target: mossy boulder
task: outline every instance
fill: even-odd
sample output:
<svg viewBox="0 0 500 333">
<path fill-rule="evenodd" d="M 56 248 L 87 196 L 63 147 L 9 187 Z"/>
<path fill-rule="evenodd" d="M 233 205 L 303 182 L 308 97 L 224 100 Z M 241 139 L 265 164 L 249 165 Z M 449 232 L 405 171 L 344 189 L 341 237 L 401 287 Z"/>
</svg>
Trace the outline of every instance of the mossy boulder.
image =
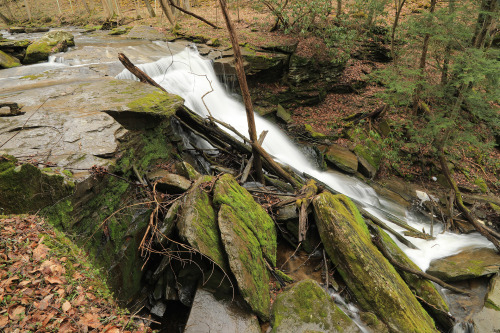
<svg viewBox="0 0 500 333">
<path fill-rule="evenodd" d="M 490 281 L 487 294 L 485 298 L 484 307 L 482 310 L 472 316 L 472 321 L 474 322 L 474 326 L 475 332 L 496 333 L 500 326 L 500 275 L 496 274 Z"/>
<path fill-rule="evenodd" d="M 324 157 L 327 162 L 341 170 L 347 173 L 355 173 L 358 168 L 358 160 L 357 156 L 348 149 L 336 144 L 332 144 L 324 149 Z"/>
<path fill-rule="evenodd" d="M 298 332 L 296 333 L 309 332 L 361 332 L 355 323 L 336 305 L 332 299 L 316 281 L 307 279 L 300 281 L 278 295 L 273 305 L 271 319 L 272 333 L 279 333 Z"/>
<path fill-rule="evenodd" d="M 381 154 L 379 150 L 362 145 L 357 145 L 354 149 L 354 153 L 357 155 L 359 163 L 358 166 L 358 171 L 366 177 L 373 178 L 378 170 L 380 166 L 381 160 Z"/>
<path fill-rule="evenodd" d="M 220 205 L 225 204 L 233 208 L 234 213 L 246 226 L 254 234 L 260 245 L 264 256 L 274 267 L 276 264 L 276 255 L 277 237 L 274 222 L 264 209 L 253 198 L 249 192 L 238 184 L 234 177 L 228 174 L 224 174 L 217 181 L 214 188 L 213 201 L 215 205 Z"/>
<path fill-rule="evenodd" d="M 344 281 L 363 309 L 374 313 L 387 325 L 391 332 L 437 332 L 433 321 L 421 306 L 405 283 L 393 267 L 372 243 L 368 229 L 360 213 L 350 199 L 343 195 L 334 195 L 325 191 L 313 200 L 315 219 L 321 239 L 330 258 L 337 268 Z"/>
<path fill-rule="evenodd" d="M 447 331 L 451 330 L 454 324 L 449 315 L 448 314 L 449 310 L 448 306 L 431 281 L 419 277 L 408 272 L 400 271 L 400 275 L 414 293 L 420 297 L 426 302 L 431 305 L 428 310 L 435 320 Z M 381 235 L 381 241 L 384 246 L 393 259 L 405 266 L 415 270 L 420 271 L 420 268 L 408 258 L 404 252 L 400 249 L 388 234 L 379 227 L 377 227 L 379 232 Z"/>
<path fill-rule="evenodd" d="M 259 241 L 234 209 L 230 205 L 221 204 L 218 215 L 218 222 L 225 250 L 227 254 L 231 270 L 237 282 L 239 291 L 245 300 L 256 314 L 264 321 L 269 320 L 270 298 L 269 276 Z"/>
<path fill-rule="evenodd" d="M 181 212 L 178 217 L 177 225 L 181 238 L 189 243 L 195 249 L 212 260 L 223 269 L 227 267 L 217 221 L 216 213 L 212 206 L 212 201 L 209 195 L 202 187 L 204 183 L 213 181 L 213 177 L 209 176 L 205 176 L 198 179 L 183 199 Z"/>
<path fill-rule="evenodd" d="M 4 68 L 11 68 L 21 66 L 20 60 L 0 50 L 0 69 Z"/>
<path fill-rule="evenodd" d="M 45 34 L 41 39 L 30 44 L 26 50 L 26 55 L 23 61 L 26 64 L 30 64 L 42 61 L 46 61 L 50 54 L 60 52 L 66 51 L 68 47 L 74 46 L 74 37 L 71 33 L 63 31 L 52 31 Z"/>
<path fill-rule="evenodd" d="M 458 254 L 451 256 L 434 260 L 430 264 L 427 273 L 437 277 L 445 281 L 458 281 L 485 276 L 497 273 L 500 269 L 500 256 L 495 250 L 487 248 L 481 248 L 477 249 L 465 250 Z"/>
<path fill-rule="evenodd" d="M 30 164 L 24 164 L 16 166 L 17 161 L 12 156 L 0 156 L 0 214 L 10 214 L 35 213 L 43 208 L 54 204 L 63 198 L 73 193 L 74 189 L 74 184 L 66 180 L 65 177 L 59 174 L 48 173 Z"/>
</svg>

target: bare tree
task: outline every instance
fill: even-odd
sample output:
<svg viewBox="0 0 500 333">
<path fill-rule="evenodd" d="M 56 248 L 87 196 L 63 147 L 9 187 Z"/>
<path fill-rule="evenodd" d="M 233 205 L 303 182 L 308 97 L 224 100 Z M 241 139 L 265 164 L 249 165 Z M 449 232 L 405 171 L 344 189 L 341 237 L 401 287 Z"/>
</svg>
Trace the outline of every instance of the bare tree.
<svg viewBox="0 0 500 333">
<path fill-rule="evenodd" d="M 156 14 L 149 1 L 150 0 L 144 0 L 144 2 L 148 11 L 148 12 L 151 18 L 152 17 L 156 17 Z"/>
<path fill-rule="evenodd" d="M 11 24 L 11 20 L 0 12 L 0 18 L 5 24 L 9 25 Z"/>
<path fill-rule="evenodd" d="M 395 33 L 398 25 L 401 12 L 406 0 L 394 0 L 394 4 L 396 12 L 395 11 L 395 16 L 394 21 L 392 26 L 391 37 L 391 57 L 396 60 L 395 49 L 394 51 Z"/>
<path fill-rule="evenodd" d="M 168 1 L 169 0 L 159 0 L 160 4 L 161 7 L 163 12 L 166 16 L 172 26 L 174 26 L 176 21 L 169 4 Z"/>
<path fill-rule="evenodd" d="M 261 152 L 257 149 L 259 148 L 254 116 L 253 107 L 246 79 L 241 52 L 237 36 L 234 30 L 233 25 L 228 12 L 226 0 L 219 0 L 220 7 L 225 20 L 230 37 L 233 49 L 236 71 L 245 106 L 247 118 L 249 135 L 252 143 L 252 149 L 254 156 L 254 171 L 256 172 L 257 180 L 264 184 L 264 177 L 262 169 Z"/>
<path fill-rule="evenodd" d="M 28 0 L 24 0 L 28 16 L 29 21 L 32 21 L 32 16 L 30 6 Z"/>
</svg>

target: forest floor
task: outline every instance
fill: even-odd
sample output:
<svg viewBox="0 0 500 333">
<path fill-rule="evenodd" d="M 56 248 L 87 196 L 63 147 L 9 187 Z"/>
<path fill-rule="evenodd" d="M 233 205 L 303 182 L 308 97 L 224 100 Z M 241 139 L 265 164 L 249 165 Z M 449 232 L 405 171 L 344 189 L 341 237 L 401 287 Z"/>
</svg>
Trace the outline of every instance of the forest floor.
<svg viewBox="0 0 500 333">
<path fill-rule="evenodd" d="M 91 265 L 83 251 L 38 216 L 18 215 L 14 216 L 0 216 L 1 229 L 0 234 L 0 328 L 1 332 L 50 332 L 84 332 L 95 330 L 108 333 L 125 332 L 144 332 L 148 331 L 143 322 L 138 322 L 124 310 L 117 306 L 103 279 L 103 275 Z"/>
</svg>

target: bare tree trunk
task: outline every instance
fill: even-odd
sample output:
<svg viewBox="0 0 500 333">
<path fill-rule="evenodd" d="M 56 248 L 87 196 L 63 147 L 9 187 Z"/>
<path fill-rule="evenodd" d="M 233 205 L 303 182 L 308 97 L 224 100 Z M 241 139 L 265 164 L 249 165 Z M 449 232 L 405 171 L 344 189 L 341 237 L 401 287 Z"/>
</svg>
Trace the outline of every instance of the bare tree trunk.
<svg viewBox="0 0 500 333">
<path fill-rule="evenodd" d="M 91 11 L 88 4 L 86 0 L 80 0 L 82 1 L 86 11 L 87 11 L 88 15 L 91 15 Z"/>
<path fill-rule="evenodd" d="M 119 3 L 117 0 L 114 0 L 116 8 L 116 11 L 119 17 L 122 17 L 123 16 L 121 10 Z"/>
<path fill-rule="evenodd" d="M 0 18 L 5 24 L 9 25 L 11 24 L 11 20 L 0 12 Z"/>
<path fill-rule="evenodd" d="M 342 14 L 342 0 L 337 0 L 336 16 L 338 20 Z"/>
<path fill-rule="evenodd" d="M 150 0 L 144 0 L 144 2 L 148 11 L 148 12 L 151 18 L 152 17 L 156 17 L 156 15 L 149 1 Z"/>
<path fill-rule="evenodd" d="M 443 64 L 441 72 L 441 85 L 446 85 L 448 80 L 448 71 L 452 48 L 451 41 L 449 41 L 446 45 L 444 51 L 444 55 Z M 454 13 L 455 8 L 454 4 L 456 0 L 449 0 L 449 3 L 448 12 L 450 15 Z"/>
<path fill-rule="evenodd" d="M 428 52 L 428 48 L 431 35 L 428 32 L 424 37 L 422 48 L 422 51 L 419 64 L 419 81 L 420 81 L 417 85 L 414 95 L 413 102 L 413 110 L 415 114 L 419 107 L 423 85 L 422 81 L 424 80 L 425 74 L 426 61 Z M 437 0 L 431 0 L 429 12 L 432 14 L 434 11 L 436 6 Z"/>
<path fill-rule="evenodd" d="M 228 12 L 226 0 L 219 0 L 220 7 L 225 20 L 233 48 L 236 70 L 238 79 L 242 93 L 246 111 L 250 139 L 252 143 L 252 148 L 254 156 L 254 169 L 256 173 L 256 179 L 263 184 L 265 183 L 262 167 L 262 163 L 260 155 L 258 143 L 257 132 L 254 117 L 253 107 L 246 79 L 241 52 L 237 36 L 234 30 L 233 25 Z"/>
<path fill-rule="evenodd" d="M 394 3 L 396 11 L 391 33 L 391 57 L 392 57 L 394 61 L 396 61 L 396 57 L 394 47 L 395 37 L 395 33 L 398 26 L 400 16 L 401 12 L 406 0 L 394 0 Z"/>
<path fill-rule="evenodd" d="M 205 23 L 209 25 L 215 29 L 218 29 L 218 27 L 212 23 L 202 17 L 187 10 L 175 4 L 173 0 L 169 0 L 171 6 L 179 10 L 180 11 L 185 13 L 196 18 L 196 19 L 200 20 Z"/>
<path fill-rule="evenodd" d="M 12 20 L 15 20 L 15 18 L 13 14 L 7 1 L 8 0 L 3 0 L 4 5 L 7 11 L 7 15 L 9 16 L 6 16 Z"/>
<path fill-rule="evenodd" d="M 168 0 L 159 0 L 160 4 L 161 7 L 163 12 L 169 21 L 172 26 L 175 26 L 175 23 L 176 21 L 169 4 L 168 3 L 167 4 Z"/>
<path fill-rule="evenodd" d="M 480 11 L 477 20 L 474 36 L 472 40 L 472 45 L 477 48 L 484 47 L 485 42 L 491 27 L 494 23 L 492 14 L 498 10 L 498 0 L 482 0 Z"/>
<path fill-rule="evenodd" d="M 24 0 L 28 16 L 29 21 L 31 22 L 32 20 L 31 10 L 30 7 L 28 0 Z"/>
<path fill-rule="evenodd" d="M 72 0 L 69 0 L 71 10 L 74 15 L 75 13 L 74 8 L 72 2 Z"/>
</svg>

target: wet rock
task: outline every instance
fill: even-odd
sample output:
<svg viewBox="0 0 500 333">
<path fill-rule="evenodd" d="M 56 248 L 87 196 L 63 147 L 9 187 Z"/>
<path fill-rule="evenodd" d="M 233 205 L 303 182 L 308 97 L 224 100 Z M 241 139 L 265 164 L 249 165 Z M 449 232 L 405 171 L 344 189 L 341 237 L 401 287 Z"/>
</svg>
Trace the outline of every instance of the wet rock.
<svg viewBox="0 0 500 333">
<path fill-rule="evenodd" d="M 305 83 L 315 82 L 320 81 L 328 83 L 335 82 L 342 72 L 344 65 L 335 64 L 329 60 L 322 61 L 312 58 L 306 58 L 293 54 L 290 58 L 287 80 L 293 85 L 299 87 Z"/>
<path fill-rule="evenodd" d="M 5 68 L 10 68 L 14 67 L 21 66 L 20 60 L 0 50 L 0 69 Z"/>
<path fill-rule="evenodd" d="M 216 218 L 216 213 L 212 207 L 212 200 L 200 185 L 204 182 L 209 182 L 214 179 L 210 176 L 204 176 L 194 183 L 192 188 L 187 194 L 182 202 L 182 208 L 178 218 L 177 226 L 182 239 L 186 241 L 194 248 L 213 260 L 216 264 L 223 268 L 227 267 L 223 249 Z"/>
<path fill-rule="evenodd" d="M 346 148 L 336 144 L 332 144 L 325 149 L 324 154 L 326 161 L 332 164 L 336 167 L 345 172 L 350 173 L 355 173 L 358 168 L 358 160 L 356 155 Z"/>
<path fill-rule="evenodd" d="M 369 178 L 373 178 L 378 170 L 380 166 L 381 159 L 381 155 L 379 151 L 362 145 L 358 145 L 354 148 L 354 152 L 358 158 L 359 163 L 358 166 L 358 171 L 365 176 Z"/>
<path fill-rule="evenodd" d="M 151 312 L 152 314 L 157 316 L 159 317 L 163 317 L 166 311 L 166 305 L 164 302 L 160 301 L 159 301 L 155 303 L 156 304 L 152 307 Z"/>
<path fill-rule="evenodd" d="M 496 274 L 491 280 L 489 285 L 489 289 L 485 299 L 484 307 L 481 311 L 477 313 L 471 318 L 474 323 L 474 327 L 476 332 L 487 333 L 497 333 L 500 328 L 500 275 Z"/>
<path fill-rule="evenodd" d="M 448 316 L 449 310 L 448 306 L 445 301 L 432 282 L 407 272 L 400 271 L 400 275 L 410 288 L 420 297 L 426 302 L 431 305 L 428 310 L 435 320 L 447 331 L 451 330 L 454 324 L 453 320 Z M 379 232 L 382 236 L 381 241 L 388 252 L 394 260 L 403 265 L 418 271 L 420 271 L 419 267 L 409 259 L 406 255 L 396 244 L 388 234 L 379 227 L 377 227 Z"/>
<path fill-rule="evenodd" d="M 261 329 L 258 321 L 256 317 L 246 312 L 238 306 L 237 302 L 216 299 L 213 294 L 203 289 L 198 289 L 194 299 L 189 317 L 184 330 L 185 333 L 200 333 L 209 332 L 232 333 L 260 333 Z"/>
<path fill-rule="evenodd" d="M 127 32 L 132 28 L 130 27 L 116 27 L 118 28 L 113 28 L 108 34 L 108 35 L 115 36 L 127 34 Z"/>
<path fill-rule="evenodd" d="M 445 281 L 456 281 L 469 279 L 494 274 L 500 271 L 500 256 L 495 250 L 487 248 L 482 248 L 480 249 L 475 249 L 465 250 L 458 254 L 444 258 L 439 259 L 432 261 L 427 271 L 427 273 L 437 277 Z"/>
<path fill-rule="evenodd" d="M 343 195 L 335 195 L 325 192 L 316 197 L 313 202 L 316 224 L 326 251 L 348 287 L 364 310 L 375 313 L 389 328 L 393 332 L 437 332 L 432 320 L 418 302 L 406 284 L 395 270 L 371 242 L 371 236 L 361 215 L 350 199 Z"/>
<path fill-rule="evenodd" d="M 200 177 L 200 173 L 191 165 L 188 163 L 184 161 L 180 162 L 177 162 L 175 166 L 177 173 L 182 176 L 192 181 L 193 181 Z"/>
<path fill-rule="evenodd" d="M 26 50 L 26 55 L 22 63 L 31 64 L 42 61 L 46 61 L 50 54 L 66 51 L 68 47 L 74 46 L 74 37 L 71 33 L 63 31 L 52 31 L 45 34 L 41 39 L 30 44 Z"/>
<path fill-rule="evenodd" d="M 234 213 L 246 226 L 251 231 L 258 241 L 264 255 L 270 262 L 273 266 L 276 265 L 276 232 L 274 222 L 262 207 L 262 206 L 255 202 L 251 194 L 245 188 L 241 187 L 231 175 L 225 174 L 216 181 L 215 185 L 213 199 L 215 205 L 220 205 L 225 204 L 231 207 Z"/>
<path fill-rule="evenodd" d="M 375 191 L 382 197 L 388 198 L 393 201 L 398 203 L 404 207 L 409 207 L 414 200 L 417 199 L 416 193 L 412 187 L 406 182 L 393 178 L 395 179 L 385 179 L 380 183 L 373 183 L 372 186 Z"/>
<path fill-rule="evenodd" d="M 177 194 L 183 193 L 189 189 L 192 183 L 191 181 L 179 175 L 169 173 L 164 175 L 161 179 L 158 180 L 157 185 L 157 189 L 164 192 L 172 194 L 172 193 Z"/>
<path fill-rule="evenodd" d="M 51 29 L 47 27 L 26 27 L 25 30 L 26 33 L 46 32 L 47 32 Z"/>
<path fill-rule="evenodd" d="M 338 307 L 331 298 L 317 282 L 313 280 L 302 280 L 279 294 L 274 303 L 272 309 L 271 324 L 273 333 L 304 332 L 361 332 L 355 323 L 344 313 Z"/>
<path fill-rule="evenodd" d="M 270 299 L 269 278 L 261 247 L 258 240 L 252 231 L 247 226 L 245 222 L 241 220 L 233 208 L 225 204 L 222 204 L 219 211 L 218 218 L 219 226 L 225 251 L 228 257 L 230 269 L 236 279 L 240 293 L 253 310 L 263 321 L 267 321 L 269 317 Z"/>
<path fill-rule="evenodd" d="M 25 27 L 10 27 L 9 26 L 8 31 L 13 34 L 19 33 L 23 33 L 27 31 L 26 30 Z"/>
<path fill-rule="evenodd" d="M 276 114 L 278 118 L 279 118 L 286 123 L 288 123 L 292 120 L 291 115 L 288 111 L 283 108 L 279 103 L 278 105 Z"/>
<path fill-rule="evenodd" d="M 296 204 L 294 202 L 290 204 L 279 208 L 276 212 L 276 217 L 277 221 L 284 222 L 282 221 L 296 220 L 298 223 L 298 213 Z"/>
</svg>

